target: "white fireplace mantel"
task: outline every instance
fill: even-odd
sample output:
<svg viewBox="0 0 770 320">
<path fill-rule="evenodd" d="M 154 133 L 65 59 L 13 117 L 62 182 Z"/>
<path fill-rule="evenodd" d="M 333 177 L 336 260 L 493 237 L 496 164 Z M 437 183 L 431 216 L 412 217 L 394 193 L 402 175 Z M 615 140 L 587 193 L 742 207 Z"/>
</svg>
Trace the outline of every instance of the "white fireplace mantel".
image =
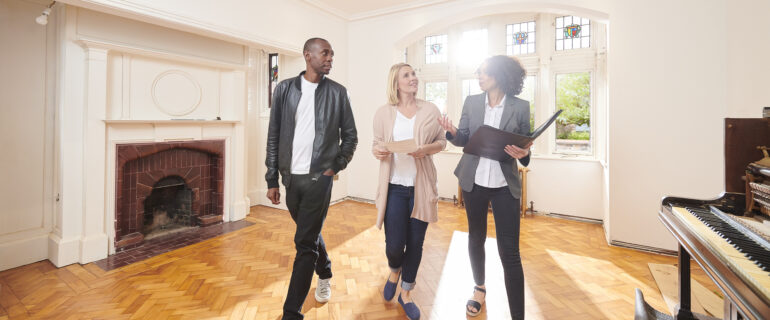
<svg viewBox="0 0 770 320">
<path fill-rule="evenodd" d="M 114 252 L 115 226 L 115 193 L 116 145 L 123 143 L 156 142 L 183 140 L 225 140 L 224 206 L 223 221 L 243 220 L 249 209 L 249 200 L 246 196 L 246 150 L 245 122 L 247 118 L 246 101 L 246 81 L 247 63 L 232 63 L 210 58 L 218 53 L 199 52 L 209 40 L 193 37 L 185 39 L 184 45 L 175 44 L 174 50 L 143 45 L 152 34 L 144 33 L 140 22 L 123 23 L 112 40 L 94 27 L 112 20 L 69 6 L 61 33 L 62 40 L 60 59 L 59 93 L 60 133 L 59 157 L 61 174 L 59 185 L 61 202 L 55 215 L 53 231 L 49 237 L 49 258 L 57 267 L 77 262 L 86 263 L 105 258 Z M 158 37 L 167 37 L 175 31 L 159 31 Z M 100 34 L 98 39 L 89 34 Z M 244 52 L 247 48 L 235 46 Z M 183 52 L 185 45 L 191 49 Z"/>
</svg>

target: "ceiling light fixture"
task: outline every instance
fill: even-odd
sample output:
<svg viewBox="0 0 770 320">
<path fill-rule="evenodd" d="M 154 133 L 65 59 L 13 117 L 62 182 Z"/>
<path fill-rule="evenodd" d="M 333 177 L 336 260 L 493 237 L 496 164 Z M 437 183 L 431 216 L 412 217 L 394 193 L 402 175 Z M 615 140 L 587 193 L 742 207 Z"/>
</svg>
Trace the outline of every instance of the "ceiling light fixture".
<svg viewBox="0 0 770 320">
<path fill-rule="evenodd" d="M 56 1 L 52 1 L 43 11 L 42 14 L 35 19 L 35 22 L 39 24 L 44 26 L 47 25 L 48 21 L 48 16 L 49 16 L 51 12 L 51 8 L 55 5 Z"/>
</svg>

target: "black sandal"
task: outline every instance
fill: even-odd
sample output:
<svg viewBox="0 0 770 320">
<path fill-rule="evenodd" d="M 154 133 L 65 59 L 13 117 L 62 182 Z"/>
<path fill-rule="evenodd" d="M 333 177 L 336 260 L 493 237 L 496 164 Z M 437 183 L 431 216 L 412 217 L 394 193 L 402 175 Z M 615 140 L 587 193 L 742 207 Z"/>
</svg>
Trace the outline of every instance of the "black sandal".
<svg viewBox="0 0 770 320">
<path fill-rule="evenodd" d="M 474 317 L 480 314 L 481 313 L 481 309 L 483 302 L 481 303 L 477 301 L 470 299 L 469 299 L 466 304 L 466 311 L 467 315 Z M 478 286 L 474 286 L 474 295 L 476 290 L 484 293 L 484 298 L 486 298 L 486 291 L 485 289 Z M 476 312 L 472 312 L 470 308 L 472 307 L 477 310 Z"/>
</svg>

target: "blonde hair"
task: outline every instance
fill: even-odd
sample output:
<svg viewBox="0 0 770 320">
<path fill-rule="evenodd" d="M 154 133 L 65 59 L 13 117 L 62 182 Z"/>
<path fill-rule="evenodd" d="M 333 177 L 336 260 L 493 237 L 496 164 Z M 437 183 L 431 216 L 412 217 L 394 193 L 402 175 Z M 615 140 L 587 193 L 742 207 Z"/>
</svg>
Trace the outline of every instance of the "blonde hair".
<svg viewBox="0 0 770 320">
<path fill-rule="evenodd" d="M 398 73 L 402 67 L 408 67 L 412 68 L 411 65 L 404 63 L 398 63 L 393 65 L 390 69 L 388 79 L 388 84 L 386 92 L 389 104 L 393 105 L 397 105 L 399 103 L 398 84 Z"/>
</svg>

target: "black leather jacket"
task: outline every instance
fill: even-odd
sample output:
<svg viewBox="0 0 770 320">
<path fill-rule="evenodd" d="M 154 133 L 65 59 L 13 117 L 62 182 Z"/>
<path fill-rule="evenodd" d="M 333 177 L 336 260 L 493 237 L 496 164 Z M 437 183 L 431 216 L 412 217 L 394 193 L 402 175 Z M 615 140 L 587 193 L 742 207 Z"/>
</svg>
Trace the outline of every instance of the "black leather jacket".
<svg viewBox="0 0 770 320">
<path fill-rule="evenodd" d="M 346 88 L 333 80 L 323 77 L 315 90 L 315 133 L 310 170 L 310 174 L 317 178 L 327 169 L 331 169 L 336 173 L 346 168 L 354 153 L 358 141 L 356 128 Z M 279 171 L 282 177 L 282 182 L 288 188 L 291 180 L 291 166 L 292 150 L 295 127 L 295 115 L 301 96 L 301 80 L 304 70 L 299 76 L 282 81 L 276 87 L 273 94 L 268 133 L 266 159 L 267 172 L 265 178 L 269 188 L 277 188 Z"/>
</svg>

